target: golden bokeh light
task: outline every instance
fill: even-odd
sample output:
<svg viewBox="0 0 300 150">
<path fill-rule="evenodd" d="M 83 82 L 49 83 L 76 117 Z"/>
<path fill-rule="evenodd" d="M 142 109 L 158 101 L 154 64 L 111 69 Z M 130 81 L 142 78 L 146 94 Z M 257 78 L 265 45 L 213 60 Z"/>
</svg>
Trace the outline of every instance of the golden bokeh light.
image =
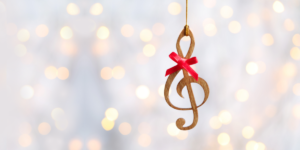
<svg viewBox="0 0 300 150">
<path fill-rule="evenodd" d="M 32 130 L 32 129 L 31 125 L 27 122 L 23 122 L 20 126 L 19 128 L 20 132 L 20 133 L 25 134 L 30 134 Z"/>
<path fill-rule="evenodd" d="M 260 21 L 260 19 L 258 15 L 254 13 L 250 13 L 252 14 L 249 14 L 247 18 L 247 22 L 250 27 L 255 27 L 259 25 Z"/>
<path fill-rule="evenodd" d="M 60 30 L 60 34 L 63 39 L 71 39 L 73 36 L 73 32 L 71 28 L 67 26 L 65 26 Z"/>
<path fill-rule="evenodd" d="M 19 138 L 18 140 L 19 144 L 23 147 L 27 147 L 31 145 L 32 141 L 32 139 L 30 135 L 26 134 L 22 134 Z"/>
<path fill-rule="evenodd" d="M 265 145 L 262 143 L 261 142 L 249 141 L 246 145 L 246 150 L 265 150 Z"/>
<path fill-rule="evenodd" d="M 235 97 L 238 101 L 243 102 L 247 101 L 249 97 L 249 95 L 248 91 L 244 89 L 242 89 L 238 90 L 235 94 Z"/>
<path fill-rule="evenodd" d="M 264 144 L 260 142 L 258 142 L 257 145 L 257 150 L 265 150 L 265 144 Z"/>
<path fill-rule="evenodd" d="M 77 53 L 77 48 L 75 43 L 71 41 L 63 41 L 61 45 L 61 50 L 62 54 L 69 56 L 73 56 L 74 55 Z"/>
<path fill-rule="evenodd" d="M 130 124 L 126 122 L 124 122 L 120 124 L 119 129 L 119 130 L 122 135 L 126 135 L 130 134 L 130 133 L 132 129 Z"/>
<path fill-rule="evenodd" d="M 82 141 L 78 139 L 74 139 L 70 141 L 69 144 L 69 150 L 81 150 L 83 146 L 82 142 L 80 142 Z"/>
<path fill-rule="evenodd" d="M 141 31 L 140 35 L 140 39 L 145 42 L 149 42 L 152 38 L 153 37 L 152 33 L 149 29 L 145 29 Z"/>
<path fill-rule="evenodd" d="M 218 129 L 222 126 L 222 122 L 221 124 L 220 120 L 218 116 L 215 116 L 211 118 L 209 122 L 211 128 L 214 129 Z"/>
<path fill-rule="evenodd" d="M 296 104 L 298 105 L 294 105 L 292 111 L 293 115 L 296 119 L 300 119 L 300 104 Z"/>
<path fill-rule="evenodd" d="M 229 6 L 223 6 L 220 11 L 220 13 L 222 17 L 228 19 L 226 18 L 230 18 L 233 14 L 233 9 Z"/>
<path fill-rule="evenodd" d="M 90 140 L 89 140 L 87 144 L 88 150 L 101 150 L 101 143 L 96 139 L 92 139 Z"/>
<path fill-rule="evenodd" d="M 57 120 L 59 121 L 55 121 L 55 125 L 58 130 L 63 131 L 67 128 L 68 124 L 68 121 L 66 120 Z"/>
<path fill-rule="evenodd" d="M 115 124 L 114 121 L 112 121 L 106 118 L 104 118 L 101 123 L 103 128 L 107 131 L 111 130 L 111 128 L 112 130 Z"/>
<path fill-rule="evenodd" d="M 173 2 L 169 4 L 168 9 L 169 13 L 172 15 L 178 15 L 181 11 L 181 5 L 180 4 L 176 2 Z"/>
<path fill-rule="evenodd" d="M 22 44 L 17 44 L 15 48 L 15 53 L 18 57 L 22 57 L 26 55 L 27 51 L 27 48 Z"/>
<path fill-rule="evenodd" d="M 300 83 L 296 83 L 293 87 L 293 92 L 295 95 L 300 96 Z"/>
<path fill-rule="evenodd" d="M 52 66 L 50 66 L 46 68 L 44 72 L 44 73 L 46 77 L 46 78 L 51 79 L 55 79 L 56 78 L 58 74 L 58 69 L 57 71 L 56 67 Z"/>
<path fill-rule="evenodd" d="M 264 34 L 262 37 L 262 43 L 267 46 L 269 46 L 273 45 L 274 41 L 273 36 L 271 34 L 267 33 L 268 34 Z"/>
<path fill-rule="evenodd" d="M 215 23 L 215 21 L 213 19 L 209 18 L 208 18 L 204 20 L 203 23 L 204 33 L 208 36 L 212 37 L 213 36 L 217 33 L 217 29 Z"/>
<path fill-rule="evenodd" d="M 102 26 L 98 28 L 97 32 L 97 36 L 98 38 L 103 40 L 108 38 L 110 33 L 108 28 L 104 26 Z"/>
<path fill-rule="evenodd" d="M 293 31 L 295 29 L 295 25 L 293 21 L 290 19 L 286 19 L 284 22 L 284 26 L 287 31 Z"/>
<path fill-rule="evenodd" d="M 47 122 L 43 122 L 39 124 L 38 129 L 38 130 L 40 134 L 45 135 L 49 134 L 50 130 L 51 132 L 51 127 Z"/>
<path fill-rule="evenodd" d="M 58 72 L 57 77 L 62 80 L 66 80 L 69 76 L 69 70 L 68 69 L 64 67 L 60 67 L 57 71 Z"/>
<path fill-rule="evenodd" d="M 177 136 L 178 135 L 180 131 L 177 127 L 175 123 L 170 123 L 167 128 L 167 131 L 169 135 L 173 136 Z"/>
<path fill-rule="evenodd" d="M 30 37 L 30 35 L 29 31 L 25 29 L 22 29 L 18 31 L 17 36 L 17 37 L 19 41 L 24 42 L 28 41 Z"/>
<path fill-rule="evenodd" d="M 290 62 L 289 62 L 285 64 L 282 69 L 283 75 L 286 77 L 294 77 L 295 76 L 297 72 L 297 68 L 295 64 Z"/>
<path fill-rule="evenodd" d="M 178 134 L 175 136 L 180 140 L 185 140 L 188 136 L 188 131 L 186 131 L 180 130 Z"/>
<path fill-rule="evenodd" d="M 248 64 L 247 62 L 246 68 L 246 72 L 251 75 L 253 75 L 257 73 L 259 68 L 258 67 L 257 63 L 253 62 L 249 62 Z"/>
<path fill-rule="evenodd" d="M 148 57 L 152 57 L 155 53 L 156 51 L 156 47 L 155 49 L 154 45 L 150 44 L 148 44 L 144 46 L 143 50 L 143 54 Z"/>
<path fill-rule="evenodd" d="M 110 80 L 108 79 L 112 78 L 112 69 L 108 67 L 105 67 L 101 70 L 100 75 L 104 80 Z"/>
<path fill-rule="evenodd" d="M 231 21 L 228 26 L 228 28 L 230 32 L 235 34 L 240 32 L 241 28 L 241 26 L 239 22 L 237 21 Z"/>
<path fill-rule="evenodd" d="M 226 110 L 224 110 L 220 112 L 218 116 L 221 123 L 227 125 L 225 124 L 229 124 L 231 122 L 232 118 L 231 114 Z"/>
<path fill-rule="evenodd" d="M 48 35 L 49 31 L 48 27 L 46 25 L 42 24 L 38 26 L 37 27 L 35 31 L 37 35 L 37 36 L 42 37 L 46 37 Z"/>
<path fill-rule="evenodd" d="M 112 72 L 112 76 L 116 79 L 122 79 L 124 77 L 125 73 L 125 69 L 124 68 L 120 66 L 117 66 L 113 68 Z"/>
<path fill-rule="evenodd" d="M 97 56 L 101 56 L 106 54 L 109 50 L 109 46 L 108 43 L 103 41 L 104 42 L 100 41 L 102 42 L 96 42 L 93 47 L 92 49 L 92 53 Z"/>
<path fill-rule="evenodd" d="M 143 85 L 141 85 L 137 87 L 136 92 L 135 92 L 137 97 L 140 99 L 144 99 L 148 98 L 149 94 L 150 96 L 150 91 L 148 87 Z"/>
<path fill-rule="evenodd" d="M 79 8 L 76 4 L 72 3 L 70 3 L 68 4 L 66 9 L 68 14 L 73 15 L 78 15 L 80 13 L 80 9 Z"/>
<path fill-rule="evenodd" d="M 290 51 L 290 53 L 291 57 L 295 60 L 300 60 L 300 49 L 297 47 L 293 47 Z"/>
<path fill-rule="evenodd" d="M 109 108 L 105 111 L 105 115 L 107 119 L 111 121 L 115 121 L 118 117 L 119 113 L 118 112 L 115 108 Z"/>
<path fill-rule="evenodd" d="M 158 36 L 162 35 L 165 31 L 165 26 L 161 23 L 157 23 L 153 25 L 152 30 L 154 34 Z"/>
<path fill-rule="evenodd" d="M 158 90 L 159 95 L 162 97 L 164 97 L 164 89 L 165 85 L 164 84 L 160 86 Z M 172 90 L 170 88 L 169 93 L 170 96 Z"/>
<path fill-rule="evenodd" d="M 272 105 L 270 105 L 266 107 L 265 111 L 265 115 L 270 118 L 274 117 L 277 111 L 277 110 L 276 106 Z"/>
<path fill-rule="evenodd" d="M 295 34 L 292 39 L 294 45 L 296 46 L 300 46 L 300 34 Z"/>
<path fill-rule="evenodd" d="M 146 123 L 147 122 L 143 122 L 139 124 L 138 129 L 139 133 L 142 134 L 149 134 L 151 132 L 151 128 L 150 124 Z"/>
<path fill-rule="evenodd" d="M 56 121 L 60 121 L 65 119 L 65 113 L 63 109 L 59 108 L 54 108 L 51 113 L 51 115 L 52 119 Z"/>
<path fill-rule="evenodd" d="M 220 133 L 218 136 L 217 140 L 219 144 L 224 146 L 225 145 L 229 144 L 230 140 L 230 136 L 226 133 Z"/>
<path fill-rule="evenodd" d="M 140 146 L 145 147 L 149 146 L 151 143 L 151 137 L 149 135 L 145 134 L 141 134 L 138 139 L 138 142 Z"/>
<path fill-rule="evenodd" d="M 91 6 L 90 10 L 90 14 L 95 15 L 100 15 L 103 11 L 103 6 L 99 3 L 95 3 L 95 4 Z"/>
<path fill-rule="evenodd" d="M 287 81 L 283 79 L 282 79 L 278 81 L 276 85 L 276 89 L 279 93 L 283 94 L 287 92 L 289 86 Z"/>
<path fill-rule="evenodd" d="M 34 93 L 34 89 L 30 86 L 28 85 L 26 85 L 22 87 L 20 91 L 20 93 L 21 97 L 25 99 L 29 99 L 33 97 Z"/>
<path fill-rule="evenodd" d="M 121 29 L 121 34 L 125 37 L 131 37 L 134 33 L 134 29 L 131 25 L 128 24 L 124 25 Z"/>
<path fill-rule="evenodd" d="M 242 129 L 242 134 L 244 138 L 248 139 L 252 138 L 255 132 L 253 128 L 249 126 L 247 126 Z"/>
<path fill-rule="evenodd" d="M 203 2 L 204 6 L 205 6 L 209 8 L 213 8 L 216 4 L 216 0 L 203 0 Z"/>
<path fill-rule="evenodd" d="M 285 9 L 284 6 L 280 1 L 276 0 L 273 4 L 273 10 L 278 13 L 282 13 Z"/>
<path fill-rule="evenodd" d="M 233 146 L 229 143 L 229 144 L 222 146 L 224 145 L 220 145 L 220 146 L 219 150 L 233 150 Z"/>
</svg>

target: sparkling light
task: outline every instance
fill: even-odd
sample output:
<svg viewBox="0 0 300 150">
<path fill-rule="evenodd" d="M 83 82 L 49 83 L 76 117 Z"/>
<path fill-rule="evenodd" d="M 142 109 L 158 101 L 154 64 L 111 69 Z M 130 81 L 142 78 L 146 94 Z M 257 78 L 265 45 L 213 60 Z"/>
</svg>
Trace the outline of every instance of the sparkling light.
<svg viewBox="0 0 300 150">
<path fill-rule="evenodd" d="M 73 36 L 73 32 L 71 28 L 67 26 L 65 26 L 60 30 L 60 34 L 63 39 L 71 39 Z"/>
<path fill-rule="evenodd" d="M 56 67 L 52 66 L 50 66 L 46 68 L 44 72 L 46 77 L 46 78 L 51 79 L 55 79 L 56 78 L 58 74 L 58 69 L 57 71 Z"/>
<path fill-rule="evenodd" d="M 300 96 L 300 83 L 298 83 L 294 85 L 293 88 L 293 93 L 298 96 Z"/>
<path fill-rule="evenodd" d="M 243 102 L 247 101 L 249 97 L 249 95 L 248 91 L 244 89 L 241 89 L 237 91 L 235 95 L 235 97 L 238 101 Z"/>
<path fill-rule="evenodd" d="M 17 44 L 15 48 L 15 53 L 18 57 L 22 57 L 26 55 L 27 51 L 27 48 L 22 44 Z"/>
<path fill-rule="evenodd" d="M 295 34 L 292 39 L 294 45 L 296 46 L 300 46 L 300 34 Z"/>
<path fill-rule="evenodd" d="M 104 55 L 109 51 L 109 47 L 107 42 L 98 42 L 94 44 L 92 51 L 94 55 L 100 56 Z"/>
<path fill-rule="evenodd" d="M 220 112 L 218 116 L 221 123 L 227 125 L 225 124 L 229 124 L 231 122 L 232 118 L 231 114 L 227 111 L 225 110 L 224 110 Z"/>
<path fill-rule="evenodd" d="M 178 136 L 176 136 L 179 140 L 183 140 L 187 138 L 188 136 L 188 131 L 184 131 L 180 130 L 179 132 L 180 133 L 176 135 Z"/>
<path fill-rule="evenodd" d="M 297 47 L 293 47 L 290 52 L 291 57 L 295 60 L 300 60 L 300 49 Z"/>
<path fill-rule="evenodd" d="M 165 28 L 163 24 L 161 23 L 157 23 L 153 25 L 152 30 L 154 34 L 158 36 L 162 35 L 165 31 Z"/>
<path fill-rule="evenodd" d="M 215 116 L 211 118 L 209 122 L 209 123 L 211 127 L 211 128 L 215 129 L 219 129 L 222 125 L 222 122 L 221 124 L 220 120 L 218 116 Z"/>
<path fill-rule="evenodd" d="M 42 24 L 38 26 L 37 25 L 36 31 L 35 29 L 37 36 L 42 37 L 44 37 L 48 35 L 49 31 L 48 27 L 46 25 Z"/>
<path fill-rule="evenodd" d="M 112 69 L 108 67 L 105 67 L 101 70 L 100 75 L 104 80 L 109 80 L 112 76 Z"/>
<path fill-rule="evenodd" d="M 117 66 L 113 68 L 112 72 L 112 76 L 116 79 L 122 79 L 124 77 L 125 73 L 125 69 L 124 68 L 120 66 Z"/>
<path fill-rule="evenodd" d="M 266 116 L 270 118 L 274 117 L 275 113 L 276 115 L 277 110 L 276 106 L 272 105 L 270 105 L 266 107 L 265 112 Z"/>
<path fill-rule="evenodd" d="M 56 108 L 52 110 L 51 115 L 52 119 L 56 121 L 64 120 L 65 118 L 65 113 L 63 109 L 59 108 Z"/>
<path fill-rule="evenodd" d="M 20 145 L 23 147 L 27 147 L 31 145 L 32 141 L 31 137 L 29 136 L 31 135 L 26 134 L 22 134 L 19 138 L 18 140 Z"/>
<path fill-rule="evenodd" d="M 284 10 L 284 6 L 281 2 L 277 0 L 277 2 L 276 0 L 273 4 L 273 10 L 278 13 L 282 13 Z"/>
<path fill-rule="evenodd" d="M 100 150 L 101 148 L 101 144 L 98 140 L 94 139 L 92 139 L 88 141 L 87 146 L 89 150 Z"/>
<path fill-rule="evenodd" d="M 60 67 L 57 71 L 58 71 L 58 73 L 57 77 L 62 80 L 66 80 L 69 76 L 69 70 L 68 69 L 64 67 Z"/>
<path fill-rule="evenodd" d="M 151 130 L 151 126 L 147 123 L 145 122 L 143 122 L 139 124 L 138 129 L 139 133 L 142 134 L 149 134 Z"/>
<path fill-rule="evenodd" d="M 214 19 L 208 18 L 203 21 L 204 33 L 208 36 L 213 36 L 217 33 L 217 29 L 215 23 L 215 21 L 213 20 Z"/>
<path fill-rule="evenodd" d="M 24 42 L 28 41 L 30 37 L 30 35 L 29 31 L 25 29 L 22 29 L 18 31 L 17 36 L 17 37 L 19 41 Z"/>
<path fill-rule="evenodd" d="M 225 145 L 229 144 L 230 140 L 230 136 L 226 133 L 221 133 L 219 134 L 217 139 L 219 144 L 221 145 Z"/>
<path fill-rule="evenodd" d="M 131 25 L 127 24 L 125 25 L 121 28 L 121 32 L 124 37 L 131 37 L 133 35 L 134 31 L 134 29 Z"/>
<path fill-rule="evenodd" d="M 268 34 L 264 34 L 262 37 L 262 43 L 267 46 L 269 46 L 273 45 L 274 41 L 273 36 L 271 34 L 267 33 Z"/>
<path fill-rule="evenodd" d="M 115 124 L 114 121 L 112 121 L 106 118 L 104 118 L 101 123 L 103 128 L 107 131 L 111 130 L 111 128 L 112 130 Z"/>
<path fill-rule="evenodd" d="M 248 139 L 252 138 L 255 132 L 253 128 L 249 126 L 247 126 L 243 128 L 242 133 L 243 137 L 247 139 Z"/>
<path fill-rule="evenodd" d="M 148 97 L 150 93 L 150 91 L 148 87 L 143 85 L 140 85 L 136 90 L 136 96 L 140 99 L 144 99 L 148 98 Z"/>
<path fill-rule="evenodd" d="M 253 75 L 257 73 L 259 68 L 258 69 L 258 65 L 254 62 L 249 62 L 248 64 L 247 62 L 246 68 L 246 72 L 251 75 Z"/>
<path fill-rule="evenodd" d="M 260 21 L 259 16 L 257 14 L 253 13 L 252 13 L 250 14 L 249 14 L 247 18 L 247 22 L 250 27 L 255 27 L 259 25 Z"/>
<path fill-rule="evenodd" d="M 90 10 L 90 14 L 95 15 L 99 15 L 103 12 L 103 8 L 101 4 L 99 3 L 95 3 L 95 4 L 91 6 Z"/>
<path fill-rule="evenodd" d="M 297 72 L 297 68 L 295 64 L 290 62 L 286 63 L 283 67 L 282 72 L 283 70 L 283 75 L 286 77 L 294 77 L 295 76 Z"/>
<path fill-rule="evenodd" d="M 292 111 L 294 117 L 298 119 L 300 119 L 300 104 L 296 104 L 298 105 L 294 105 Z"/>
<path fill-rule="evenodd" d="M 295 28 L 294 22 L 290 19 L 286 19 L 284 22 L 284 26 L 287 31 L 293 31 Z"/>
<path fill-rule="evenodd" d="M 231 7 L 229 6 L 223 6 L 220 11 L 220 13 L 222 17 L 228 19 L 226 18 L 230 18 L 233 14 L 233 11 Z"/>
<path fill-rule="evenodd" d="M 144 55 L 148 57 L 152 57 L 155 53 L 156 52 L 156 48 L 151 44 L 148 44 L 144 46 L 143 51 Z"/>
<path fill-rule="evenodd" d="M 149 42 L 152 38 L 153 37 L 152 33 L 149 29 L 145 29 L 141 31 L 140 36 L 141 40 L 145 42 Z"/>
<path fill-rule="evenodd" d="M 34 89 L 30 86 L 28 85 L 26 85 L 22 87 L 20 91 L 21 97 L 25 99 L 29 99 L 33 97 L 34 93 Z"/>
<path fill-rule="evenodd" d="M 118 111 L 114 108 L 109 108 L 105 111 L 105 115 L 107 119 L 111 121 L 115 121 L 118 117 Z"/>
<path fill-rule="evenodd" d="M 51 130 L 51 126 L 46 122 L 43 122 L 39 124 L 38 129 L 39 133 L 43 135 L 47 135 Z"/>
<path fill-rule="evenodd" d="M 78 139 L 74 139 L 70 141 L 69 144 L 69 150 L 81 150 L 83 145 L 81 141 Z"/>
<path fill-rule="evenodd" d="M 180 130 L 178 129 L 175 123 L 170 123 L 167 128 L 167 133 L 168 131 L 169 135 L 173 136 L 177 136 L 178 135 Z"/>
<path fill-rule="evenodd" d="M 240 32 L 241 28 L 241 26 L 239 22 L 237 21 L 231 21 L 228 26 L 228 28 L 230 32 L 235 34 Z"/>
<path fill-rule="evenodd" d="M 126 135 L 130 134 L 131 130 L 132 129 L 130 124 L 126 122 L 124 122 L 120 124 L 119 129 L 119 130 L 122 135 Z"/>
<path fill-rule="evenodd" d="M 73 3 L 69 3 L 67 6 L 66 11 L 67 9 L 68 14 L 72 15 L 76 15 L 80 13 L 79 7 L 75 4 Z"/>
<path fill-rule="evenodd" d="M 178 15 L 181 11 L 181 5 L 180 4 L 176 2 L 173 2 L 169 4 L 168 9 L 169 13 L 173 15 Z"/>
<path fill-rule="evenodd" d="M 145 134 L 141 134 L 138 139 L 138 144 L 139 142 L 140 146 L 145 147 L 149 146 L 151 143 L 151 137 L 149 135 Z"/>
<path fill-rule="evenodd" d="M 102 39 L 107 39 L 108 38 L 110 33 L 108 28 L 104 26 L 102 26 L 98 28 L 97 32 L 97 36 L 98 38 L 104 40 Z"/>
<path fill-rule="evenodd" d="M 216 0 L 203 0 L 203 4 L 207 7 L 209 8 L 213 8 L 216 4 Z"/>
</svg>

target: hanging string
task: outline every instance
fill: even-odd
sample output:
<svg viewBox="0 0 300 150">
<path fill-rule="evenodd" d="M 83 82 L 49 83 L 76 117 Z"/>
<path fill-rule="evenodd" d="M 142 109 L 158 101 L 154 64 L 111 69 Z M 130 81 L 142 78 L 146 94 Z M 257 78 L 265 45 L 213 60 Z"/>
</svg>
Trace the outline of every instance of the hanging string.
<svg viewBox="0 0 300 150">
<path fill-rule="evenodd" d="M 188 20 L 188 0 L 186 0 L 186 19 L 185 32 L 185 36 L 188 36 L 189 35 L 189 31 Z"/>
</svg>

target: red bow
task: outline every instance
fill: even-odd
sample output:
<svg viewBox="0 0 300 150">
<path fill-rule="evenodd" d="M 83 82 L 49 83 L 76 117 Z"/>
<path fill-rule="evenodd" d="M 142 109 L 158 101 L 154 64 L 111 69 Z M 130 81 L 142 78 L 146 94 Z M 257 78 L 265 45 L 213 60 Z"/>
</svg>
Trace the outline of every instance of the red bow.
<svg viewBox="0 0 300 150">
<path fill-rule="evenodd" d="M 164 76 L 167 76 L 173 73 L 182 69 L 185 69 L 187 71 L 198 81 L 198 74 L 189 66 L 197 63 L 198 63 L 198 61 L 196 57 L 193 57 L 189 59 L 186 59 L 182 58 L 174 52 L 172 52 L 169 56 L 171 59 L 177 63 L 177 65 L 171 68 L 170 68 L 166 71 L 166 75 Z"/>
</svg>

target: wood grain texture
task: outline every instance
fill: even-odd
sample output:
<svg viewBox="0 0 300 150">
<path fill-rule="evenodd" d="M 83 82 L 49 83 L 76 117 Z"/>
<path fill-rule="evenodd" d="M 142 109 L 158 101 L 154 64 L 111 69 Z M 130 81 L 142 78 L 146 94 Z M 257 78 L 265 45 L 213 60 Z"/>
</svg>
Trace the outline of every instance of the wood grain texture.
<svg viewBox="0 0 300 150">
<path fill-rule="evenodd" d="M 182 69 L 183 71 L 184 78 L 181 80 L 177 86 L 177 90 L 178 94 L 182 97 L 182 89 L 186 86 L 188 91 L 189 99 L 190 97 L 191 108 L 180 108 L 175 106 L 170 102 L 169 97 L 169 92 L 172 82 L 179 72 L 179 71 L 175 72 L 170 75 L 169 76 L 166 82 L 164 92 L 165 99 L 169 106 L 175 109 L 180 110 L 193 110 L 193 122 L 190 126 L 183 127 L 185 123 L 185 119 L 181 118 L 177 119 L 176 123 L 177 127 L 181 130 L 189 130 L 195 127 L 198 121 L 198 112 L 197 108 L 201 106 L 207 101 L 209 94 L 209 89 L 208 85 L 205 80 L 199 77 L 197 82 L 192 76 L 189 76 L 188 72 L 184 69 Z M 176 47 L 178 54 L 181 58 L 189 59 L 191 56 L 193 52 L 195 45 L 195 41 L 192 33 L 189 29 L 185 27 L 180 34 L 177 41 L 176 46 Z M 198 83 L 203 88 L 205 96 L 203 102 L 198 106 L 197 106 L 192 89 L 191 84 L 192 83 Z M 191 39 L 191 41 L 189 49 L 186 56 L 184 57 L 181 49 L 180 44 L 181 39 L 185 36 L 186 32 L 185 29 L 188 29 L 188 35 Z"/>
</svg>

